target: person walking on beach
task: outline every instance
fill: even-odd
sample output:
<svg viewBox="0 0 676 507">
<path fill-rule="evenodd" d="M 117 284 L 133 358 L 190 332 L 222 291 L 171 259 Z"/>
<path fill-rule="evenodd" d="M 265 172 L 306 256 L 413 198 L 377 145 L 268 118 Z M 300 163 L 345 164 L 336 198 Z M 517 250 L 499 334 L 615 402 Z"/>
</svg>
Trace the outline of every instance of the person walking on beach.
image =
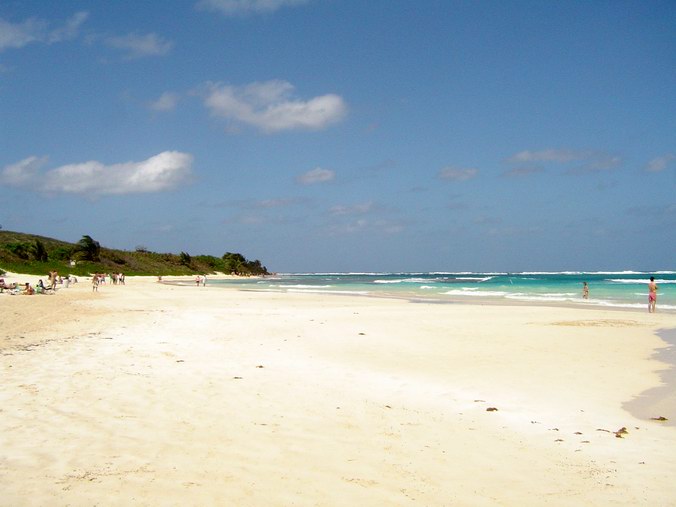
<svg viewBox="0 0 676 507">
<path fill-rule="evenodd" d="M 92 290 L 93 292 L 98 291 L 99 281 L 99 276 L 98 274 L 94 274 L 94 275 L 92 278 Z"/>
<path fill-rule="evenodd" d="M 583 282 L 583 299 L 588 299 L 589 295 L 589 287 L 587 282 Z"/>
<path fill-rule="evenodd" d="M 656 310 L 656 305 L 657 293 L 658 287 L 654 280 L 654 276 L 650 276 L 650 281 L 648 285 L 649 291 L 648 305 L 649 313 L 654 313 Z"/>
</svg>

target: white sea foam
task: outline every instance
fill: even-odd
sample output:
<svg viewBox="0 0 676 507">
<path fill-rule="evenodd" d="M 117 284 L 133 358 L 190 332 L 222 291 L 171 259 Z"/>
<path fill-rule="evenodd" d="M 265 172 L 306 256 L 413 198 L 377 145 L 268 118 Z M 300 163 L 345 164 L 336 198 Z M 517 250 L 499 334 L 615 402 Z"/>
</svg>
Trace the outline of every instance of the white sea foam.
<svg viewBox="0 0 676 507">
<path fill-rule="evenodd" d="M 646 285 L 651 281 L 648 279 L 608 279 L 607 281 L 615 283 L 628 284 L 639 284 Z M 676 280 L 656 279 L 654 283 L 661 284 L 676 284 Z"/>
<path fill-rule="evenodd" d="M 513 294 L 509 294 L 505 296 L 508 299 L 514 299 L 526 301 L 541 301 L 558 302 L 575 301 L 575 298 L 567 297 L 563 296 L 543 295 L 529 295 L 518 293 Z"/>
<path fill-rule="evenodd" d="M 367 295 L 371 293 L 368 291 L 354 291 L 332 290 L 325 290 L 303 289 L 291 289 L 286 292 L 303 293 L 312 293 L 331 294 L 335 294 L 358 295 Z"/>
<path fill-rule="evenodd" d="M 466 296 L 487 297 L 500 297 L 505 296 L 509 293 L 501 291 L 480 291 L 475 289 L 468 288 L 460 290 L 452 290 L 442 293 L 448 295 Z"/>
<path fill-rule="evenodd" d="M 421 283 L 428 282 L 428 279 L 418 278 L 406 278 L 404 279 L 381 280 L 374 280 L 373 283 L 382 284 L 388 284 L 409 283 Z"/>
<path fill-rule="evenodd" d="M 308 285 L 298 284 L 294 285 L 276 284 L 270 284 L 269 287 L 290 288 L 330 288 L 333 286 L 331 285 Z"/>
<path fill-rule="evenodd" d="M 456 280 L 465 281 L 471 281 L 484 282 L 490 280 L 494 278 L 494 276 L 478 277 L 470 277 L 466 276 L 464 277 L 457 277 Z"/>
</svg>

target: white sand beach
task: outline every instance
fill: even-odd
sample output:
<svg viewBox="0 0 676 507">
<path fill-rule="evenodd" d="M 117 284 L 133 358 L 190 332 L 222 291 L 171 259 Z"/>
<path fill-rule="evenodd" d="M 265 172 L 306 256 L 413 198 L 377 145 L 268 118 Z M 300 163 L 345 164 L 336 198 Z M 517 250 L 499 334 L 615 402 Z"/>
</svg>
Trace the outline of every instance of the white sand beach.
<svg viewBox="0 0 676 507">
<path fill-rule="evenodd" d="M 675 314 L 518 305 L 434 304 L 351 296 L 242 292 L 213 287 L 181 287 L 159 284 L 154 278 L 129 277 L 125 286 L 104 285 L 94 294 L 87 279 L 54 295 L 22 296 L 0 295 L 0 506 L 127 506 L 131 505 L 342 506 L 422 505 L 427 506 L 599 506 L 676 505 L 676 432 L 674 407 L 660 406 L 660 413 L 631 414 L 622 405 L 661 383 L 660 373 L 670 367 L 654 356 L 666 344 L 655 331 L 676 326 Z"/>
</svg>

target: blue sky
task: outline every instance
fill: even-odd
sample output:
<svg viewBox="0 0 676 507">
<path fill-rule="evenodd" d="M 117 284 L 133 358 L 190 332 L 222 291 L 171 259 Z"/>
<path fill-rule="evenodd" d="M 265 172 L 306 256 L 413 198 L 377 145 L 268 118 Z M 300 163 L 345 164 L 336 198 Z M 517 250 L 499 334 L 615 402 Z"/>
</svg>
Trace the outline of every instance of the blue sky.
<svg viewBox="0 0 676 507">
<path fill-rule="evenodd" d="M 332 0 L 32 1 L 0 2 L 0 223 L 3 228 L 76 241 L 85 233 L 108 247 L 218 255 L 235 250 L 275 271 L 467 271 L 674 269 L 676 245 L 676 6 L 673 1 L 572 1 Z"/>
</svg>

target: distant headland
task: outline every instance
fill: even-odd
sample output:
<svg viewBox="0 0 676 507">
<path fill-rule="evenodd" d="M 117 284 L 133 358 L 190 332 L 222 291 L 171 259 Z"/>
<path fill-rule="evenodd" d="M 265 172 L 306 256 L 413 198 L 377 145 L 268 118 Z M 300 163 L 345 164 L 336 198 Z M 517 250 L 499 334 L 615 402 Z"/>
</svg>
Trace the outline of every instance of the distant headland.
<svg viewBox="0 0 676 507">
<path fill-rule="evenodd" d="M 63 273 L 85 276 L 91 273 L 122 272 L 128 275 L 160 276 L 165 275 L 190 275 L 198 273 L 220 273 L 240 275 L 269 275 L 267 268 L 258 260 L 249 260 L 240 253 L 226 252 L 220 257 L 209 255 L 192 255 L 186 252 L 174 253 L 160 253 L 151 251 L 144 246 L 138 246 L 132 251 L 113 249 L 104 247 L 90 236 L 85 234 L 76 244 L 42 236 L 4 230 L 0 230 L 0 274 L 7 271 L 29 274 L 43 274 L 54 270 Z"/>
</svg>

